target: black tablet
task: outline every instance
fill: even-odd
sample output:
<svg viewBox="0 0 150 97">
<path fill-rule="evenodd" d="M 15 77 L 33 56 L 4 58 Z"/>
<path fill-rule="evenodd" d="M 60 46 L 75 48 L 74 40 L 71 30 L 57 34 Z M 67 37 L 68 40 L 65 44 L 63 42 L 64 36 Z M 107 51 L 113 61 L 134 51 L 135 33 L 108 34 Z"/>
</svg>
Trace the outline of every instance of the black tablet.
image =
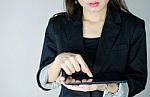
<svg viewBox="0 0 150 97">
<path fill-rule="evenodd" d="M 74 79 L 80 81 L 78 82 L 65 82 L 66 85 L 74 85 L 89 84 L 101 84 L 116 83 L 126 83 L 127 81 L 127 80 L 122 74 L 114 73 L 97 73 L 93 74 L 93 77 L 88 77 L 88 75 L 84 73 L 80 72 L 77 72 L 71 75 L 67 75 L 63 70 L 62 76 L 64 76 L 66 80 L 67 79 L 71 77 L 71 79 Z M 83 79 L 89 80 L 93 80 L 89 82 L 82 82 Z"/>
</svg>

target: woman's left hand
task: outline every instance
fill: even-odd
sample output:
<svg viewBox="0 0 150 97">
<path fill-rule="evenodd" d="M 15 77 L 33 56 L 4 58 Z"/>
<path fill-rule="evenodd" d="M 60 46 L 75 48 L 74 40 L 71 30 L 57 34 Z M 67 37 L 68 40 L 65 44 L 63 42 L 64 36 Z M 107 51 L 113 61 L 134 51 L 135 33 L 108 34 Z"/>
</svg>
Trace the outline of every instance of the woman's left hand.
<svg viewBox="0 0 150 97">
<path fill-rule="evenodd" d="M 89 91 L 97 91 L 95 90 L 104 91 L 106 89 L 107 85 L 105 84 L 98 84 L 84 85 L 66 85 L 65 82 L 69 83 L 72 82 L 81 82 L 78 80 L 72 79 L 71 75 L 70 77 L 69 77 L 65 80 L 64 81 L 64 77 L 61 77 L 60 81 L 62 85 L 63 85 L 67 88 L 71 90 L 80 91 L 86 92 Z M 82 82 L 92 82 L 93 79 L 90 79 L 86 80 L 88 79 L 83 79 Z"/>
</svg>

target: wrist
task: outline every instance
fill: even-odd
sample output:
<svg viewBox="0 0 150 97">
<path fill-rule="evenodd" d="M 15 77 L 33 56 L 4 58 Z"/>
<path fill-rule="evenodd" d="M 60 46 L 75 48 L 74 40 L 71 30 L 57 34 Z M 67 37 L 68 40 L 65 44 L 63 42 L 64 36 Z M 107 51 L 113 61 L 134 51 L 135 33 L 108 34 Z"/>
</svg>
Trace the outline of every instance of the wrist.
<svg viewBox="0 0 150 97">
<path fill-rule="evenodd" d="M 50 65 L 49 63 L 48 70 L 48 82 L 51 82 L 49 83 L 56 81 L 60 75 L 61 73 L 61 68 L 60 64 L 56 59 L 55 57 L 55 59 Z"/>
</svg>

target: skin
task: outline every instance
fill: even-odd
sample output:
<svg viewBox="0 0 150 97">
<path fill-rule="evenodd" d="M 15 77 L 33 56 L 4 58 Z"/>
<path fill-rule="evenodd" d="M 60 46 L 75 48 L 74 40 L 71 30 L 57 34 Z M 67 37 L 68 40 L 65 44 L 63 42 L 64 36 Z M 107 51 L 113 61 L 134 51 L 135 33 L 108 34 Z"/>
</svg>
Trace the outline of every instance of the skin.
<svg viewBox="0 0 150 97">
<path fill-rule="evenodd" d="M 102 30 L 106 15 L 107 5 L 109 1 L 110 0 L 78 0 L 79 4 L 83 7 L 83 37 L 93 38 L 96 37 L 100 37 L 101 35 Z M 69 52 L 64 52 L 56 56 L 55 60 L 49 65 L 48 74 L 49 75 L 48 82 L 53 82 L 57 80 L 61 69 L 62 69 L 69 75 L 71 75 L 76 72 L 79 72 L 80 70 L 85 73 L 90 77 L 94 77 L 93 76 L 88 66 L 80 54 L 77 54 Z M 116 85 L 111 83 L 111 87 L 107 87 L 110 85 L 103 84 L 85 85 L 65 85 L 65 81 L 70 82 L 79 82 L 78 80 L 72 79 L 70 76 L 70 78 L 66 80 L 62 77 L 59 78 L 59 79 L 62 85 L 63 85 L 67 88 L 72 90 L 79 91 L 83 91 L 83 92 L 99 90 L 99 91 L 103 91 L 107 88 L 113 92 L 115 92 L 116 88 Z M 95 2 L 93 1 L 99 2 L 99 5 L 96 7 L 91 7 L 87 4 L 93 2 Z M 86 82 L 90 82 L 93 80 L 88 80 L 84 79 L 81 81 Z"/>
</svg>

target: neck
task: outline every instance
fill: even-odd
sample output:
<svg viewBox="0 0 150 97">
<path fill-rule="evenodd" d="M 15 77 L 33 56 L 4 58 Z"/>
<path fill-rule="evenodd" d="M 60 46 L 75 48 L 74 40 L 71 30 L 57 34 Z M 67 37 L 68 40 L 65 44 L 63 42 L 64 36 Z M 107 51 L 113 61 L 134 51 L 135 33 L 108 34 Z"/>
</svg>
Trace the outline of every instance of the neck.
<svg viewBox="0 0 150 97">
<path fill-rule="evenodd" d="M 92 12 L 88 11 L 85 9 L 83 9 L 83 20 L 94 22 L 104 21 L 106 16 L 107 6 L 106 7 L 101 10 L 102 11 Z"/>
</svg>

